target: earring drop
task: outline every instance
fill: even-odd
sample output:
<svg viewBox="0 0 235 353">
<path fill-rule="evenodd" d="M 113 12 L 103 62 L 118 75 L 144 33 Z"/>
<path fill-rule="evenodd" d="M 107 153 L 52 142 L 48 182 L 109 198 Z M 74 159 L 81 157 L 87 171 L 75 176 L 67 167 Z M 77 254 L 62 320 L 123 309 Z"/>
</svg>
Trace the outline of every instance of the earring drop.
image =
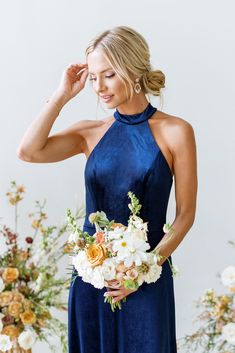
<svg viewBox="0 0 235 353">
<path fill-rule="evenodd" d="M 141 90 L 141 86 L 139 82 L 139 78 L 136 78 L 135 81 L 136 82 L 134 86 L 134 89 L 137 94 L 139 94 Z"/>
</svg>

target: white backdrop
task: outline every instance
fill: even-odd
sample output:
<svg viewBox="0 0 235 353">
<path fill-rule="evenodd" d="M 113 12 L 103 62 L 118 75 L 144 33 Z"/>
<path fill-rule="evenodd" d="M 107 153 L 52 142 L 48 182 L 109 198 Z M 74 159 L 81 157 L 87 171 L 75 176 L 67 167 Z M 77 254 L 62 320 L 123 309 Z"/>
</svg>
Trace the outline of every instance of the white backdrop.
<svg viewBox="0 0 235 353">
<path fill-rule="evenodd" d="M 5 195 L 12 179 L 26 186 L 26 194 L 24 202 L 20 206 L 19 231 L 23 234 L 29 231 L 26 215 L 32 208 L 34 200 L 48 199 L 46 208 L 50 224 L 60 223 L 65 217 L 65 208 L 75 209 L 75 203 L 84 201 L 84 177 L 85 155 L 79 155 L 58 163 L 34 164 L 21 161 L 16 154 L 17 147 L 26 129 L 58 85 L 62 71 L 70 63 L 84 61 L 84 51 L 90 39 L 103 30 L 118 25 L 131 26 L 142 34 L 149 43 L 153 66 L 162 70 L 166 76 L 166 87 L 164 91 L 164 105 L 161 111 L 178 116 L 190 122 L 194 129 L 197 146 L 199 188 L 195 223 L 173 255 L 173 261 L 180 268 L 181 276 L 175 280 L 175 290 L 177 325 L 177 336 L 180 337 L 192 331 L 195 314 L 194 302 L 206 288 L 213 287 L 220 292 L 224 289 L 216 275 L 228 265 L 234 263 L 234 251 L 227 244 L 227 240 L 235 238 L 233 227 L 235 169 L 233 164 L 235 143 L 234 126 L 235 109 L 234 104 L 234 82 L 235 42 L 234 13 L 235 7 L 233 1 L 222 1 L 151 0 L 142 2 L 121 0 L 115 3 L 106 0 L 79 2 L 74 0 L 66 1 L 50 0 L 32 1 L 26 0 L 19 1 L 15 0 L 2 4 L 0 25 L 1 45 L 0 67 L 1 73 L 0 85 L 1 93 L 0 118 L 1 122 L 0 137 L 0 152 L 1 177 L 0 192 L 0 216 L 9 227 L 13 222 L 13 210 L 8 204 Z M 96 97 L 88 81 L 85 89 L 64 107 L 53 127 L 51 133 L 62 130 L 78 120 L 87 119 L 96 119 Z M 173 221 L 175 214 L 174 185 L 173 186 L 168 211 L 167 221 Z M 102 118 L 111 112 L 99 109 L 97 118 Z M 40 352 L 41 348 L 45 346 L 45 352 L 49 351 L 45 345 L 37 344 L 34 353 Z M 150 101 L 158 107 L 159 101 L 155 98 Z M 66 262 L 60 269 L 64 274 Z M 62 315 L 66 323 L 67 317 Z"/>
</svg>

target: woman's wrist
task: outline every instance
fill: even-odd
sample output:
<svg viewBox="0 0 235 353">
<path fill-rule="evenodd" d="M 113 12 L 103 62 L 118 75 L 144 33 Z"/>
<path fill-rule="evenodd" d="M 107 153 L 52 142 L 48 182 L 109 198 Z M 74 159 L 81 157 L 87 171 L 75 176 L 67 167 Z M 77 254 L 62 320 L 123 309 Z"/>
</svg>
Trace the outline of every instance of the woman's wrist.
<svg viewBox="0 0 235 353">
<path fill-rule="evenodd" d="M 49 99 L 47 99 L 46 103 L 50 103 L 53 104 L 56 109 L 58 113 L 58 115 L 64 106 L 69 100 L 69 99 L 65 94 L 58 91 L 55 91 Z"/>
</svg>

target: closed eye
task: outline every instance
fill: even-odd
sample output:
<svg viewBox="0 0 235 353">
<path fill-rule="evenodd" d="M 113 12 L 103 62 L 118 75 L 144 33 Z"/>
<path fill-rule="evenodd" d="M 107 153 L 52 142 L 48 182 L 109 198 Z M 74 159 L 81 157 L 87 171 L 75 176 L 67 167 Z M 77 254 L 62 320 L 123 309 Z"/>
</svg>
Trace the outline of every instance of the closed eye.
<svg viewBox="0 0 235 353">
<path fill-rule="evenodd" d="M 111 74 L 113 75 L 105 76 L 105 78 L 110 78 L 114 76 L 116 74 Z M 89 78 L 90 81 L 97 80 L 94 78 Z"/>
</svg>

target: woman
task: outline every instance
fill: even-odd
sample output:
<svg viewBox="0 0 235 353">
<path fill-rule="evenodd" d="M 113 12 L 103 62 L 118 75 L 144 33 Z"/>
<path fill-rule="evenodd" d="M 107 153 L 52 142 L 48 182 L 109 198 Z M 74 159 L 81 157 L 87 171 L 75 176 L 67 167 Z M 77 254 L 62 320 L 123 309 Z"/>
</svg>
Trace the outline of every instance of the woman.
<svg viewBox="0 0 235 353">
<path fill-rule="evenodd" d="M 92 235 L 96 231 L 88 218 L 89 214 L 103 209 L 108 218 L 127 225 L 129 214 L 127 192 L 132 191 L 138 198 L 142 206 L 139 216 L 148 222 L 148 240 L 152 250 L 158 250 L 163 259 L 159 263 L 162 267 L 162 274 L 157 282 L 149 284 L 145 283 L 136 290 L 116 289 L 110 281 L 107 289 L 99 290 L 77 277 L 69 292 L 69 353 L 173 353 L 177 352 L 176 343 L 175 310 L 173 280 L 168 258 L 171 262 L 171 256 L 193 224 L 195 218 L 197 187 L 196 147 L 193 128 L 186 120 L 165 113 L 152 106 L 145 96 L 149 94 L 159 96 L 165 82 L 165 77 L 162 71 L 151 69 L 149 49 L 144 37 L 130 27 L 120 26 L 104 32 L 93 39 L 86 51 L 86 63 L 72 64 L 64 71 L 58 88 L 25 133 L 17 152 L 18 156 L 24 161 L 40 163 L 56 162 L 84 152 L 87 159 L 85 170 L 86 202 L 86 214 L 83 229 Z M 88 75 L 95 92 L 106 104 L 108 109 L 116 108 L 115 113 L 107 118 L 98 121 L 84 120 L 75 123 L 64 131 L 48 136 L 53 124 L 64 105 L 84 88 Z M 174 230 L 174 235 L 164 234 L 162 227 L 166 221 L 166 214 L 173 178 L 175 182 L 176 216 L 172 226 Z M 104 303 L 104 294 L 113 296 L 114 302 L 128 296 L 121 310 L 111 311 L 109 303 Z"/>
</svg>

